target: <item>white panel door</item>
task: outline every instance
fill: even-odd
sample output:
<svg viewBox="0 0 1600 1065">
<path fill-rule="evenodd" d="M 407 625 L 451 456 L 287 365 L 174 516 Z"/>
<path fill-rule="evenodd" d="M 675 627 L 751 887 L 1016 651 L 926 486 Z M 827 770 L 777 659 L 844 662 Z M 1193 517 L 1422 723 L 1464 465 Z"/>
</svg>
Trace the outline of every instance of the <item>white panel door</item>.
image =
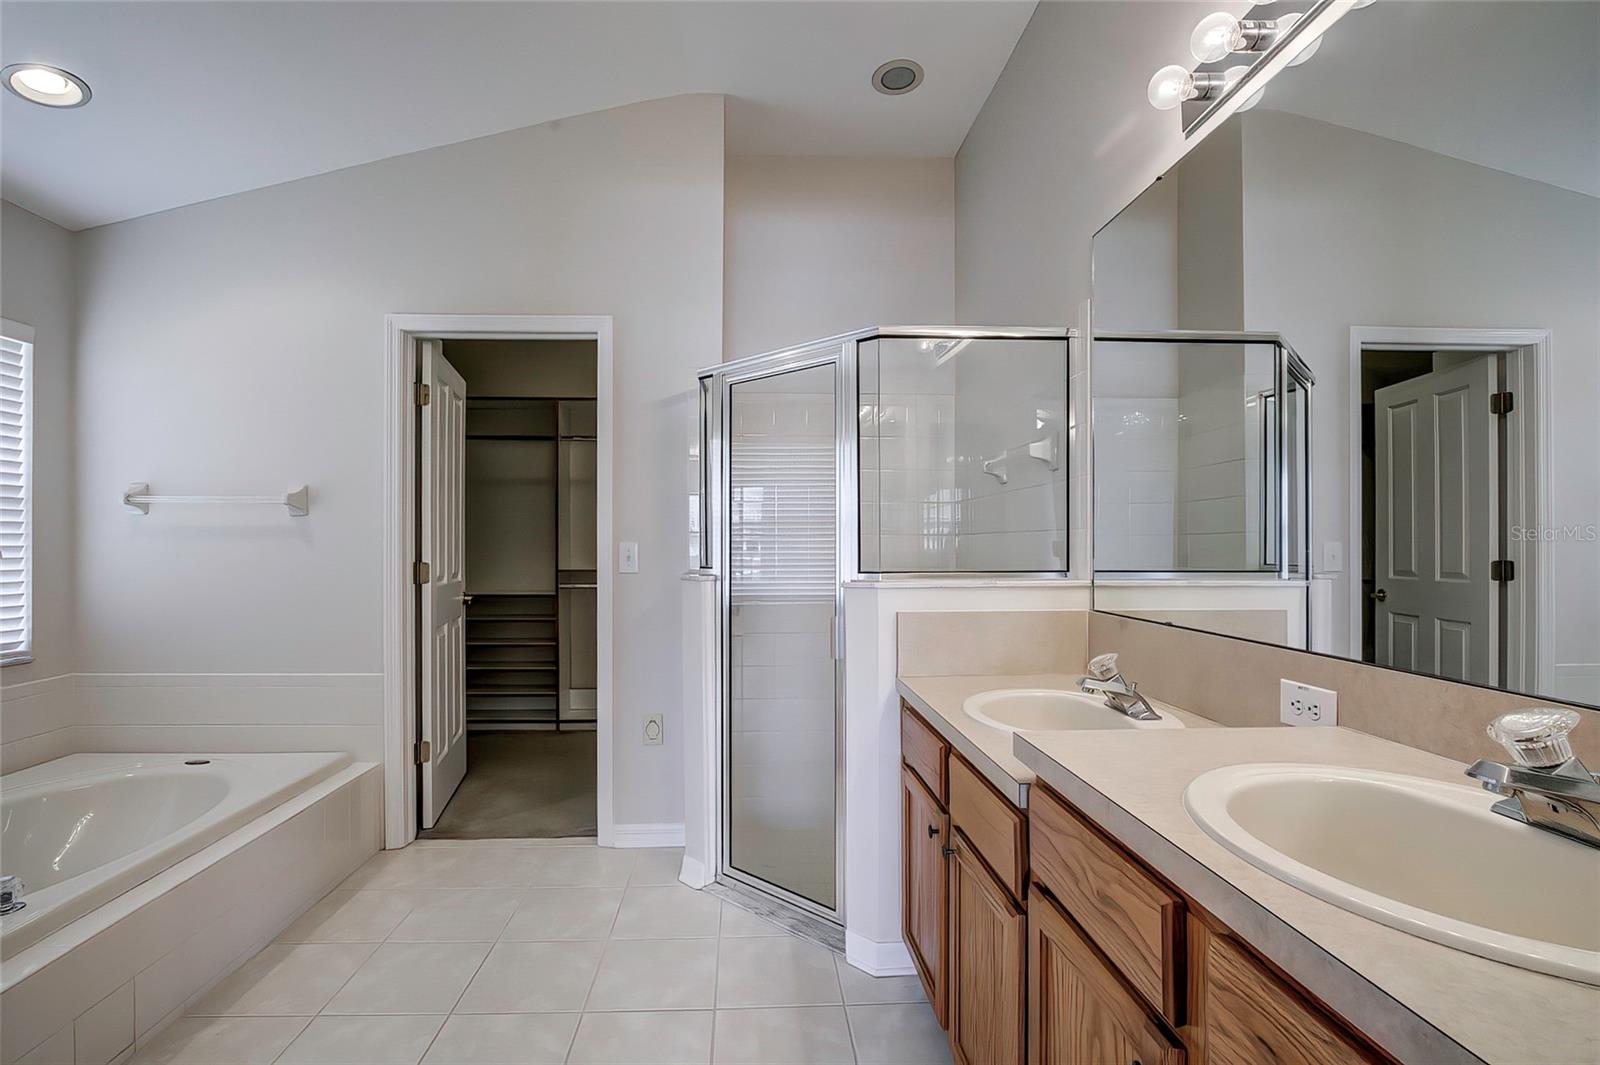
<svg viewBox="0 0 1600 1065">
<path fill-rule="evenodd" d="M 428 754 L 422 761 L 421 828 L 432 828 L 466 773 L 465 710 L 465 498 L 465 379 L 445 360 L 439 340 L 422 341 L 421 380 L 429 386 L 429 402 L 421 410 L 421 558 L 429 563 L 429 581 L 421 589 L 422 654 L 421 703 L 421 736 Z"/>
<path fill-rule="evenodd" d="M 1498 596 L 1488 570 L 1498 551 L 1496 433 L 1488 402 L 1495 389 L 1495 361 L 1487 357 L 1453 369 L 1435 372 L 1375 391 L 1375 655 L 1377 663 L 1463 681 L 1490 684 L 1498 682 Z"/>
</svg>

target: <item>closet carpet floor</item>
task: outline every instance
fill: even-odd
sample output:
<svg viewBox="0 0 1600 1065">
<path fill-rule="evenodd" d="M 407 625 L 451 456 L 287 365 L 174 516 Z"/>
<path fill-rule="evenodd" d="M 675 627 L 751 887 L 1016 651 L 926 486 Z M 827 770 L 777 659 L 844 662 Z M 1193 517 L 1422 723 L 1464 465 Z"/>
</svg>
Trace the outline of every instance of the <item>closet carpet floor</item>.
<svg viewBox="0 0 1600 1065">
<path fill-rule="evenodd" d="M 576 842 L 420 841 L 403 850 L 381 852 L 176 1020 L 138 1046 L 133 1065 L 466 1065 L 562 1063 L 633 1065 L 950 1065 L 949 1046 L 915 976 L 873 978 L 829 952 L 735 906 L 677 883 L 682 850 L 617 850 Z"/>
<path fill-rule="evenodd" d="M 495 839 L 583 837 L 596 835 L 596 733 L 592 731 L 550 732 L 469 732 L 467 774 L 434 828 L 418 834 L 423 839 Z"/>
</svg>

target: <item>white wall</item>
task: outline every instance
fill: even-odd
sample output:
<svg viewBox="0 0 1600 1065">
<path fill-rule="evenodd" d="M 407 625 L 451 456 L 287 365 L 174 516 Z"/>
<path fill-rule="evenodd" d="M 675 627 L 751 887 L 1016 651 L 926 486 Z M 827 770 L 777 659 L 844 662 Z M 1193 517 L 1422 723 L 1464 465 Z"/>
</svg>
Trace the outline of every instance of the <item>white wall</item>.
<svg viewBox="0 0 1600 1065">
<path fill-rule="evenodd" d="M 669 822 L 681 817 L 679 694 L 678 591 L 686 533 L 682 477 L 691 372 L 722 350 L 723 101 L 714 95 L 649 102 L 391 159 L 90 231 L 81 238 L 78 452 L 81 669 L 117 673 L 377 674 L 382 666 L 381 508 L 384 315 L 393 312 L 604 314 L 615 316 L 616 538 L 640 544 L 640 573 L 616 580 L 616 821 Z M 145 518 L 125 512 L 117 498 L 129 482 L 147 480 L 160 492 L 262 493 L 304 481 L 311 486 L 312 514 L 302 520 L 259 511 L 153 509 Z M 666 714 L 666 744 L 641 745 L 643 717 Z"/>
<path fill-rule="evenodd" d="M 69 752 L 74 720 L 71 676 L 77 657 L 72 595 L 76 577 L 73 565 L 72 430 L 73 271 L 74 235 L 6 201 L 0 201 L 0 316 L 32 327 L 33 502 L 32 525 L 33 661 L 0 667 L 0 772 L 6 772 Z"/>
<path fill-rule="evenodd" d="M 946 324 L 954 319 L 955 167 L 951 158 L 868 159 L 797 157 L 734 157 L 727 159 L 723 358 L 738 358 L 875 324 Z M 702 364 L 718 361 L 709 351 Z"/>
<path fill-rule="evenodd" d="M 1314 558 L 1325 540 L 1349 544 L 1349 327 L 1359 325 L 1551 329 L 1552 333 L 1552 517 L 1555 525 L 1600 523 L 1600 305 L 1600 200 L 1358 131 L 1288 114 L 1260 110 L 1244 115 L 1246 328 L 1282 331 L 1318 375 L 1312 421 Z M 1577 684 L 1600 673 L 1600 544 L 1566 539 L 1550 546 L 1555 588 L 1555 660 Z M 1334 594 L 1334 631 L 1342 654 L 1349 629 L 1348 565 Z M 1308 213 L 1295 190 L 1317 187 L 1320 209 Z M 1596 701 L 1600 692 L 1574 688 L 1553 694 Z"/>
<path fill-rule="evenodd" d="M 0 201 L 0 316 L 34 328 L 32 357 L 33 447 L 33 662 L 0 668 L 0 683 L 9 686 L 72 672 L 74 666 L 72 534 L 73 503 L 69 489 L 72 461 L 73 234 L 6 201 Z"/>
</svg>

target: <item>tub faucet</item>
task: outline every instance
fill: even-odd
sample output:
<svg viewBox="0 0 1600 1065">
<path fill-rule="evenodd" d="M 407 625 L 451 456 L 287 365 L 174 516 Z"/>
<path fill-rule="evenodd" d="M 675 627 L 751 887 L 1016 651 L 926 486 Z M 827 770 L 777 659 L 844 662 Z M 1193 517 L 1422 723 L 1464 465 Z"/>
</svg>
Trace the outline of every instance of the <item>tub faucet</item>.
<svg viewBox="0 0 1600 1065">
<path fill-rule="evenodd" d="M 7 915 L 22 909 L 26 906 L 21 897 L 26 887 L 18 876 L 11 875 L 0 876 L 0 915 Z"/>
<path fill-rule="evenodd" d="M 1544 830 L 1554 832 L 1594 847 L 1600 847 L 1600 780 L 1573 754 L 1567 736 L 1581 720 L 1576 710 L 1532 708 L 1503 715 L 1488 725 L 1488 734 L 1509 750 L 1511 764 L 1478 759 L 1465 773 L 1480 782 L 1484 789 L 1506 797 L 1492 807 L 1494 812 Z"/>
<path fill-rule="evenodd" d="M 1103 695 L 1106 706 L 1135 720 L 1144 721 L 1153 721 L 1162 719 L 1146 698 L 1136 690 L 1136 684 L 1125 679 L 1116 668 L 1117 653 L 1106 653 L 1091 659 L 1088 664 L 1089 675 L 1079 678 L 1078 687 L 1083 692 Z"/>
</svg>

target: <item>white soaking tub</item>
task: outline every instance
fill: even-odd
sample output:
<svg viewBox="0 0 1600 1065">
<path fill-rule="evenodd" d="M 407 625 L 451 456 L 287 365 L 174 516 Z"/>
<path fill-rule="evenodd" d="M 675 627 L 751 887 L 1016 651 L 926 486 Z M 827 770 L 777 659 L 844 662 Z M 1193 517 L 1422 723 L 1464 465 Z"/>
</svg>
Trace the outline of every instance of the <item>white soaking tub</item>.
<svg viewBox="0 0 1600 1065">
<path fill-rule="evenodd" d="M 21 878 L 24 908 L 0 918 L 0 959 L 8 959 L 64 926 L 158 874 L 350 764 L 349 755 L 312 752 L 308 754 L 76 754 L 0 777 L 0 874 Z"/>
</svg>

